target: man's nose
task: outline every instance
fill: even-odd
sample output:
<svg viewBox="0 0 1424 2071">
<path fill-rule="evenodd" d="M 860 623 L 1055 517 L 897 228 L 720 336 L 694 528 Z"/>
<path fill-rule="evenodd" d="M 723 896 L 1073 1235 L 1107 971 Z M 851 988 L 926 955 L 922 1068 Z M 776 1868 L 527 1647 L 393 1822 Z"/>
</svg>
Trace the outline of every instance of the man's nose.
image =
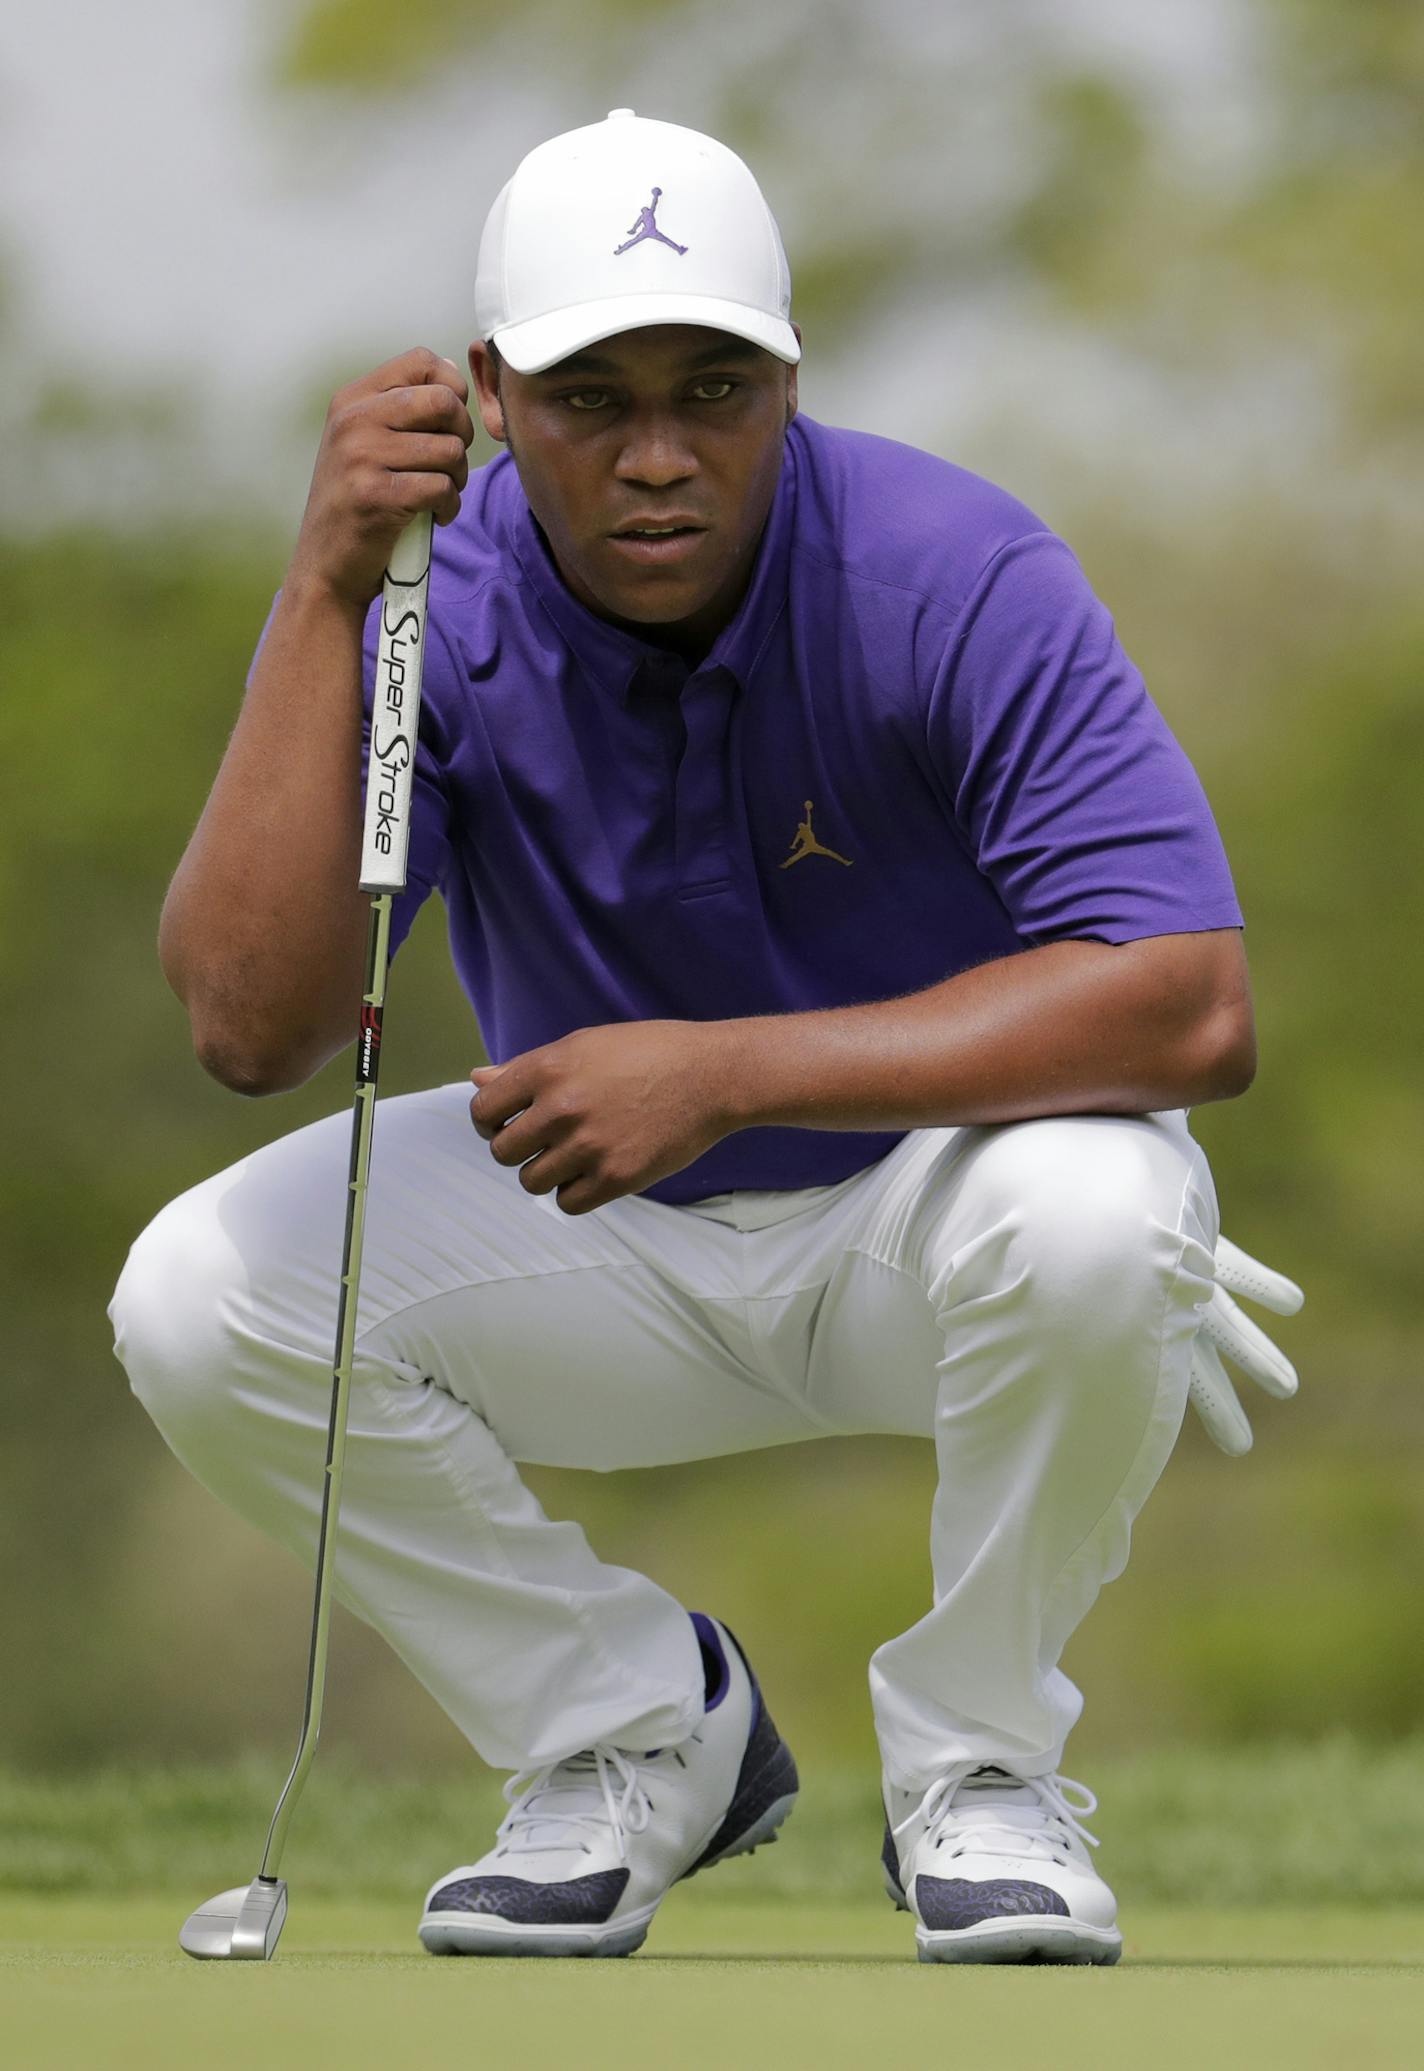
<svg viewBox="0 0 1424 2071">
<path fill-rule="evenodd" d="M 620 480 L 661 488 L 689 478 L 698 471 L 696 458 L 675 425 L 665 419 L 646 419 L 630 427 L 615 466 L 615 473 Z"/>
</svg>

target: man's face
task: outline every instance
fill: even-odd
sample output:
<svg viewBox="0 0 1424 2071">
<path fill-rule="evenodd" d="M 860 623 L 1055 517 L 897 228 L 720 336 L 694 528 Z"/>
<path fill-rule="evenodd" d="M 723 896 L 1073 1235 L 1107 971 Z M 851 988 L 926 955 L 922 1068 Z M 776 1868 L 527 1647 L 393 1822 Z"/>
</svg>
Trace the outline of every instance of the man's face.
<svg viewBox="0 0 1424 2071">
<path fill-rule="evenodd" d="M 528 501 L 571 592 L 594 612 L 692 652 L 704 649 L 733 614 L 745 589 L 779 476 L 786 428 L 796 409 L 796 371 L 759 347 L 724 333 L 686 324 L 620 332 L 534 376 L 495 367 L 482 343 L 470 347 L 470 362 L 484 428 L 511 448 Z"/>
</svg>

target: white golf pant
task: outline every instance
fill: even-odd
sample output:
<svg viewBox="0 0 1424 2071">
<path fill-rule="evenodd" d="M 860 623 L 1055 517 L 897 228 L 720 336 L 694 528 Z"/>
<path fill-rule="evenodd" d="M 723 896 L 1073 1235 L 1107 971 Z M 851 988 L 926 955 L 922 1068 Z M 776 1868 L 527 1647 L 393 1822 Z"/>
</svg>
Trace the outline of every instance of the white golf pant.
<svg viewBox="0 0 1424 2071">
<path fill-rule="evenodd" d="M 681 1207 L 632 1196 L 573 1218 L 496 1163 L 468 1120 L 465 1082 L 381 1102 L 376 1122 L 335 1582 L 338 1597 L 381 1632 L 491 1765 L 537 1767 L 600 1741 L 635 1749 L 675 1743 L 697 1728 L 704 1698 L 699 1654 L 685 1610 L 649 1578 L 599 1561 L 576 1523 L 552 1521 L 518 1477 L 517 1460 L 603 1470 L 686 1461 L 838 1432 L 933 1436 L 940 1478 L 929 1526 L 934 1606 L 875 1653 L 869 1670 L 877 1730 L 889 1779 L 918 1790 L 955 1762 L 1001 1759 L 1028 1774 L 1056 1769 L 1082 1699 L 1056 1665 L 1067 1637 L 1127 1558 L 1131 1523 L 1169 1457 L 1184 1411 L 1196 1314 L 1211 1293 L 1218 1212 L 1209 1167 L 1181 1112 L 913 1131 L 882 1161 L 830 1188 L 731 1193 Z M 119 1359 L 172 1450 L 218 1497 L 314 1563 L 349 1160 L 350 1116 L 341 1113 L 277 1141 L 170 1203 L 134 1244 L 110 1308 Z M 806 1588 L 816 1587 L 814 1546 L 803 1548 Z"/>
</svg>

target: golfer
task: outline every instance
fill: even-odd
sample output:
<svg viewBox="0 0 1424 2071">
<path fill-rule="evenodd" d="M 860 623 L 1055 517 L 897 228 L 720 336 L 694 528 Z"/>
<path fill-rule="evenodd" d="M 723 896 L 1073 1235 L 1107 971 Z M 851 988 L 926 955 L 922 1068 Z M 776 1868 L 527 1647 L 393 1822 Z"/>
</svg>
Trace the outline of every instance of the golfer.
<svg viewBox="0 0 1424 2071">
<path fill-rule="evenodd" d="M 336 1578 L 338 1596 L 384 1635 L 488 1763 L 514 1772 L 504 1824 L 434 1876 L 419 1932 L 432 1952 L 619 1955 L 637 1947 L 673 1882 L 771 1837 L 794 1803 L 797 1769 L 737 1640 L 642 1575 L 602 1563 L 576 1524 L 548 1518 L 520 1478 L 521 1461 L 598 1470 L 656 1466 L 841 1433 L 932 1437 L 941 1479 L 928 1524 L 934 1604 L 869 1664 L 886 1808 L 884 1875 L 930 1960 L 1115 1961 L 1116 1902 L 1089 1854 L 1092 1795 L 1059 1773 L 1081 1696 L 1057 1665 L 1066 1640 L 1127 1557 L 1131 1525 L 1174 1447 L 1216 1278 L 1217 1201 L 1186 1110 L 1245 1091 L 1256 1059 L 1240 909 L 1206 799 L 1068 548 L 1011 495 L 932 455 L 799 417 L 789 275 L 778 229 L 746 165 L 713 139 L 624 110 L 533 150 L 497 198 L 480 243 L 470 375 L 413 349 L 340 392 L 329 411 L 299 537 L 214 788 L 164 905 L 160 954 L 208 1071 L 248 1095 L 293 1089 L 348 1045 L 363 992 L 368 903 L 357 887 L 363 771 L 382 569 L 410 517 L 431 510 L 437 531 L 407 893 L 395 903 L 393 944 L 434 890 L 447 905 L 452 957 L 492 1060 L 462 1081 L 381 1104 L 367 1223 Z M 350 1134 L 345 1111 L 275 1142 L 172 1202 L 135 1243 L 110 1310 L 130 1382 L 178 1457 L 234 1509 L 310 1562 L 317 1533 Z M 470 398 L 502 454 L 469 478 Z M 786 1593 L 816 1585 L 817 1547 L 786 1547 Z M 1204 1410 L 1241 1417 L 1214 1353 Z"/>
</svg>

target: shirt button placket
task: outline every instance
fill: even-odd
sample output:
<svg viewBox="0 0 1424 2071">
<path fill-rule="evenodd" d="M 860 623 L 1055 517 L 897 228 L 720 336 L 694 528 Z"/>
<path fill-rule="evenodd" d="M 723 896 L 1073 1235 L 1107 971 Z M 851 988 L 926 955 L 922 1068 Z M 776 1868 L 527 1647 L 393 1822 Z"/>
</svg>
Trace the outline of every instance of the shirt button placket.
<svg viewBox="0 0 1424 2071">
<path fill-rule="evenodd" d="M 675 794 L 675 870 L 679 897 L 702 896 L 730 883 L 732 874 L 728 832 L 730 820 L 730 720 L 737 683 L 731 672 L 720 666 L 693 674 L 683 687 L 680 699 L 685 729 L 685 743 L 677 774 Z"/>
</svg>

